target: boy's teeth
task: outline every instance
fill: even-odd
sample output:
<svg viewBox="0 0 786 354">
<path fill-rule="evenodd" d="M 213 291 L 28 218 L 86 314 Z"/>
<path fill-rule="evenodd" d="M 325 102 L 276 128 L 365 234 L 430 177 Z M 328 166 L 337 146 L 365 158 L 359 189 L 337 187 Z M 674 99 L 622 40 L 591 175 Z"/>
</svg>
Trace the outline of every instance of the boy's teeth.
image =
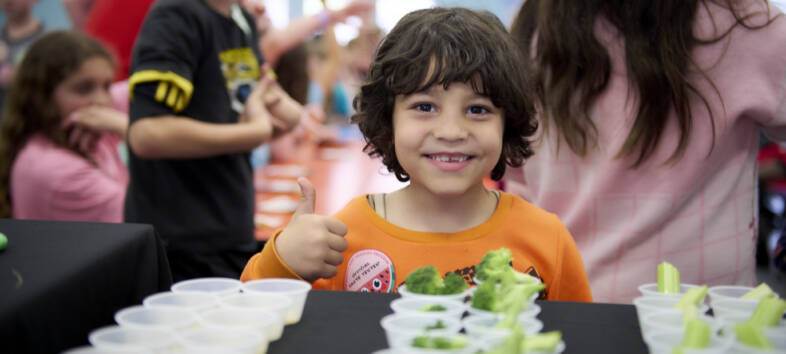
<svg viewBox="0 0 786 354">
<path fill-rule="evenodd" d="M 464 161 L 468 159 L 468 156 L 454 156 L 434 155 L 429 156 L 436 161 L 445 162 L 460 162 Z"/>
</svg>

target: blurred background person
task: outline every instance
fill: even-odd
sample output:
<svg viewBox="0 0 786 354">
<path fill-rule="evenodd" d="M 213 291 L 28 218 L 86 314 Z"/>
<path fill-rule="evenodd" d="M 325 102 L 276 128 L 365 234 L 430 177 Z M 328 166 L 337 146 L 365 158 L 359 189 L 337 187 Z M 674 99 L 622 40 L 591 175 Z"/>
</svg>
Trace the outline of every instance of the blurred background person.
<svg viewBox="0 0 786 354">
<path fill-rule="evenodd" d="M 110 55 L 100 43 L 76 32 L 56 31 L 43 36 L 31 46 L 19 66 L 11 88 L 0 131 L 0 217 L 81 221 L 121 222 L 128 175 L 118 153 L 118 144 L 125 136 L 128 120 L 126 115 L 112 109 L 109 89 L 114 73 L 114 65 Z"/>
<path fill-rule="evenodd" d="M 575 238 L 584 260 L 596 301 L 629 303 L 638 294 L 637 285 L 655 281 L 657 264 L 665 260 L 677 266 L 684 283 L 754 285 L 756 237 L 756 161 L 760 128 L 773 139 L 786 139 L 786 94 L 782 83 L 786 70 L 786 47 L 776 44 L 786 42 L 786 18 L 765 0 L 663 0 L 658 2 L 622 0 L 527 0 L 510 30 L 524 52 L 537 100 L 541 127 L 535 155 L 519 170 L 510 170 L 505 180 L 508 190 L 559 216 Z"/>
<path fill-rule="evenodd" d="M 15 70 L 15 66 L 21 61 L 26 50 L 34 41 L 43 35 L 46 29 L 44 23 L 34 15 L 32 11 L 38 0 L 0 0 L 0 6 L 5 14 L 5 23 L 0 30 L 0 111 L 2 111 L 3 104 L 7 89 L 13 76 Z"/>
</svg>

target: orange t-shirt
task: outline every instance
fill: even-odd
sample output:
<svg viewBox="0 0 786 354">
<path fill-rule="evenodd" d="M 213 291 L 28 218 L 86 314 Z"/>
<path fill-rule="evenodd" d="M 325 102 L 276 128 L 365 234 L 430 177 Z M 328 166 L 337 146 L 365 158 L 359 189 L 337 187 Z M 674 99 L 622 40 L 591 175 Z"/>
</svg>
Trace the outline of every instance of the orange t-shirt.
<svg viewBox="0 0 786 354">
<path fill-rule="evenodd" d="M 503 192 L 496 211 L 485 223 L 457 233 L 436 233 L 412 231 L 391 224 L 377 214 L 367 201 L 366 195 L 354 199 L 334 216 L 347 225 L 348 248 L 344 253 L 344 262 L 338 266 L 338 274 L 334 277 L 313 282 L 313 289 L 385 292 L 394 291 L 415 268 L 433 264 L 441 273 L 456 272 L 472 283 L 476 266 L 487 252 L 504 247 L 511 249 L 514 269 L 539 277 L 547 286 L 542 296 L 550 300 L 592 302 L 592 295 L 581 257 L 570 234 L 556 216 L 536 207 L 520 198 Z M 275 249 L 275 234 L 260 253 L 253 256 L 244 269 L 241 280 L 275 277 L 299 278 L 280 258 Z"/>
</svg>

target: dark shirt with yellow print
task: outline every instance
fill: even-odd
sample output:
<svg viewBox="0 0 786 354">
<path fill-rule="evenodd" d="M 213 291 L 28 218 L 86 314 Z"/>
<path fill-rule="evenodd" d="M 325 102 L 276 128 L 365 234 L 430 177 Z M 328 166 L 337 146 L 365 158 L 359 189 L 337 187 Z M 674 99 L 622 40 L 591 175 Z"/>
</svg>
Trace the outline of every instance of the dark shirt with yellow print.
<svg viewBox="0 0 786 354">
<path fill-rule="evenodd" d="M 207 6 L 203 0 L 159 0 L 152 7 L 145 20 L 134 48 L 129 83 L 131 92 L 130 115 L 131 124 L 140 118 L 175 115 L 212 123 L 236 123 L 246 98 L 259 78 L 262 58 L 257 46 L 258 40 L 252 17 L 235 4 L 231 17 L 226 17 Z M 202 253 L 229 251 L 254 251 L 254 196 L 252 171 L 247 153 L 229 154 L 197 159 L 140 159 L 131 150 L 129 160 L 131 179 L 125 205 L 125 219 L 129 222 L 152 223 L 171 249 Z"/>
</svg>

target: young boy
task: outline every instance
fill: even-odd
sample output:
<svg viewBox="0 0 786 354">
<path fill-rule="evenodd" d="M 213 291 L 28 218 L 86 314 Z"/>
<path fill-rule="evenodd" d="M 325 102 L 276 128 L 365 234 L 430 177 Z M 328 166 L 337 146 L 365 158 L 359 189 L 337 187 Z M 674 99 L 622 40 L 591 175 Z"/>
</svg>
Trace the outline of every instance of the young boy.
<svg viewBox="0 0 786 354">
<path fill-rule="evenodd" d="M 292 277 L 312 281 L 315 289 L 363 291 L 394 291 L 411 271 L 420 266 L 433 265 L 442 273 L 458 272 L 470 283 L 476 266 L 487 251 L 504 247 L 511 250 L 516 270 L 538 276 L 546 285 L 544 298 L 569 301 L 593 301 L 580 255 L 568 231 L 556 217 L 510 194 L 486 190 L 481 180 L 489 174 L 498 181 L 508 165 L 519 166 L 531 153 L 528 140 L 536 128 L 517 49 L 499 20 L 492 15 L 459 8 L 451 9 L 437 8 L 413 12 L 403 18 L 381 44 L 367 79 L 355 101 L 357 113 L 353 118 L 367 139 L 369 154 L 381 156 L 384 164 L 401 180 L 410 182 L 408 186 L 392 193 L 361 196 L 353 200 L 333 218 L 313 214 L 314 188 L 306 179 L 299 179 L 302 195 L 301 203 L 291 222 L 248 262 L 241 280 L 271 277 Z"/>
<path fill-rule="evenodd" d="M 125 205 L 125 221 L 153 224 L 165 242 L 174 282 L 190 278 L 214 276 L 238 277 L 248 259 L 257 249 L 254 237 L 254 195 L 252 170 L 249 161 L 249 151 L 270 139 L 270 135 L 291 130 L 298 122 L 303 108 L 276 86 L 265 68 L 259 69 L 262 58 L 257 47 L 258 39 L 253 20 L 234 0 L 159 0 L 149 11 L 135 45 L 129 82 L 131 92 L 130 125 L 128 130 L 130 182 Z"/>
</svg>

